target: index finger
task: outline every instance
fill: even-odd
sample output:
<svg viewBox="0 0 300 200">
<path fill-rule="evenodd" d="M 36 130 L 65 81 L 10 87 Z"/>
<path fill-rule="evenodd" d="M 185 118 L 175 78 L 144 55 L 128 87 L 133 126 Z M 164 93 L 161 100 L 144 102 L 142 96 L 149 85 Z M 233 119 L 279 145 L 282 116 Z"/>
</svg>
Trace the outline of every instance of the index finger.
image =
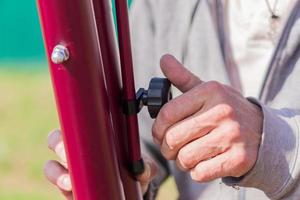
<svg viewBox="0 0 300 200">
<path fill-rule="evenodd" d="M 176 123 L 192 115 L 201 110 L 207 98 L 206 91 L 205 87 L 203 87 L 204 83 L 193 88 L 187 92 L 175 98 L 163 106 L 156 119 L 153 125 L 152 130 L 152 134 L 155 142 L 161 144 L 168 128 L 169 128 Z"/>
</svg>

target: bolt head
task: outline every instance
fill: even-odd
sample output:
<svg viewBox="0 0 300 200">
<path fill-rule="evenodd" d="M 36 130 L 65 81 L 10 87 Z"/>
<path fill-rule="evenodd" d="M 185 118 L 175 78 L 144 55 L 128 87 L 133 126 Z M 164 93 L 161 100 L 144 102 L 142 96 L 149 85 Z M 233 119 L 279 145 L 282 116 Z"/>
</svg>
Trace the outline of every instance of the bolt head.
<svg viewBox="0 0 300 200">
<path fill-rule="evenodd" d="M 67 48 L 65 46 L 61 45 L 58 45 L 54 47 L 51 57 L 52 62 L 56 64 L 61 64 L 69 59 L 69 52 Z"/>
</svg>

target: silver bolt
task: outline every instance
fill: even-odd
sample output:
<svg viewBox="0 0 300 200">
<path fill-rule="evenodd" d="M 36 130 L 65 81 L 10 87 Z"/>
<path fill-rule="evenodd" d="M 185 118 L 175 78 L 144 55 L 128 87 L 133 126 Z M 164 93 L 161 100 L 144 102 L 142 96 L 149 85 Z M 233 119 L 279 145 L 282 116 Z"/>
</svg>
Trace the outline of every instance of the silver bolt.
<svg viewBox="0 0 300 200">
<path fill-rule="evenodd" d="M 69 52 L 67 48 L 65 46 L 61 45 L 58 45 L 54 47 L 51 57 L 52 62 L 56 64 L 61 64 L 69 59 Z"/>
</svg>

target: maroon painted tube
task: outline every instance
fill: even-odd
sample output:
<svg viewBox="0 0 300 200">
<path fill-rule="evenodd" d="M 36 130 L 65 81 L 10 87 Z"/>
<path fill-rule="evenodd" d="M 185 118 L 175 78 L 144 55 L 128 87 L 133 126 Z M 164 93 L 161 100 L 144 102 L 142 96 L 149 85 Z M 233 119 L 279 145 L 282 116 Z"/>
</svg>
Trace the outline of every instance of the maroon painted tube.
<svg viewBox="0 0 300 200">
<path fill-rule="evenodd" d="M 123 200 L 124 196 L 118 168 L 114 141 L 112 135 L 112 127 L 110 119 L 110 113 L 108 105 L 108 100 L 103 71 L 103 67 L 94 16 L 92 12 L 92 3 L 88 0 L 38 0 L 40 15 L 47 52 L 49 60 L 51 76 L 55 92 L 56 99 L 67 155 L 70 171 L 75 199 L 80 200 L 108 200 Z M 51 60 L 51 54 L 53 49 L 58 43 L 68 48 L 70 54 L 70 58 L 62 64 L 54 64 Z"/>
<path fill-rule="evenodd" d="M 111 4 L 111 0 L 93 0 L 95 17 L 97 25 L 103 63 L 109 100 L 111 113 L 112 117 L 112 121 L 113 129 L 115 133 L 116 143 L 116 147 L 118 154 L 119 167 L 124 190 L 125 195 L 126 199 L 131 200 L 137 200 L 142 199 L 138 185 L 134 178 L 130 172 L 128 167 L 130 164 L 130 160 L 128 152 L 127 133 L 126 129 L 127 129 L 126 119 L 123 113 L 122 104 L 122 87 L 120 77 L 120 73 L 119 54 L 117 50 L 117 46 L 115 38 L 115 31 L 113 22 L 113 18 Z"/>
<path fill-rule="evenodd" d="M 120 58 L 122 70 L 123 94 L 124 101 L 129 102 L 135 101 L 136 97 L 136 94 L 134 82 L 133 66 L 131 46 L 130 37 L 130 33 L 128 15 L 128 9 L 127 0 L 115 0 L 116 8 L 116 12 L 118 28 L 118 34 L 119 44 Z M 126 117 L 127 122 L 128 142 L 129 148 L 129 152 L 132 163 L 133 171 L 138 174 L 143 172 L 143 165 L 141 169 L 142 162 L 140 145 L 138 125 L 137 114 L 131 114 Z"/>
</svg>

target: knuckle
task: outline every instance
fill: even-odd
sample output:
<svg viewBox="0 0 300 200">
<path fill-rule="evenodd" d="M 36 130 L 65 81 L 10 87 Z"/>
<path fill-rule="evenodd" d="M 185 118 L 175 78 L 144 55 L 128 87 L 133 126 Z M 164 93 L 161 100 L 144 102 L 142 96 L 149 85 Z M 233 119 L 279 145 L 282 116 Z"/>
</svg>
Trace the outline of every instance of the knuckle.
<svg viewBox="0 0 300 200">
<path fill-rule="evenodd" d="M 152 135 L 154 138 L 157 137 L 158 133 L 159 129 L 158 131 L 158 126 L 156 122 L 155 121 L 152 127 Z"/>
<path fill-rule="evenodd" d="M 51 170 L 56 164 L 57 161 L 52 160 L 48 160 L 45 164 L 44 167 L 44 171 L 47 172 Z"/>
<path fill-rule="evenodd" d="M 181 149 L 178 154 L 178 157 L 177 157 L 180 164 L 184 169 L 190 169 L 192 166 L 193 161 L 193 157 L 191 153 L 187 152 L 185 149 Z"/>
<path fill-rule="evenodd" d="M 228 118 L 233 118 L 235 113 L 235 111 L 233 107 L 227 104 L 223 103 L 224 104 L 219 104 L 218 107 L 219 113 L 220 111 L 220 116 Z"/>
<path fill-rule="evenodd" d="M 193 180 L 197 182 L 202 183 L 207 181 L 207 175 L 206 177 L 205 173 L 203 173 L 199 172 L 196 168 L 194 171 L 190 173 L 190 175 L 192 179 Z"/>
<path fill-rule="evenodd" d="M 45 175 L 48 180 L 54 179 L 53 178 L 53 176 L 58 173 L 56 172 L 60 170 L 58 170 L 58 165 L 59 165 L 57 161 L 53 160 L 50 160 L 45 163 L 44 168 L 43 170 Z"/>
<path fill-rule="evenodd" d="M 166 158 L 164 159 L 170 160 L 174 160 L 175 155 L 174 154 L 173 152 L 168 149 L 161 149 L 161 154 Z"/>
<path fill-rule="evenodd" d="M 249 161 L 247 153 L 244 151 L 240 151 L 240 152 L 236 154 L 235 165 L 236 171 L 235 169 L 236 173 L 232 176 L 238 177 L 242 175 L 240 172 L 244 171 L 249 165 Z"/>
<path fill-rule="evenodd" d="M 231 127 L 230 125 L 231 132 L 238 133 L 238 136 L 240 134 L 241 130 L 241 125 L 239 124 L 240 123 L 235 122 L 231 123 Z"/>
<path fill-rule="evenodd" d="M 49 149 L 54 150 L 55 146 L 61 141 L 62 141 L 62 139 L 61 135 L 60 130 L 53 130 L 55 131 L 51 131 L 48 135 L 47 141 L 48 145 L 48 147 Z"/>
<path fill-rule="evenodd" d="M 216 81 L 210 81 L 206 83 L 206 89 L 209 91 L 218 92 L 222 92 L 224 88 L 222 84 Z"/>
<path fill-rule="evenodd" d="M 50 160 L 48 161 L 44 164 L 44 169 L 43 167 L 44 174 L 48 174 L 48 173 L 51 168 L 52 163 L 51 165 L 52 160 L 51 162 Z"/>
<path fill-rule="evenodd" d="M 240 124 L 236 122 L 232 122 L 229 126 L 228 130 L 230 133 L 233 139 L 237 139 L 241 137 L 241 128 Z"/>
<path fill-rule="evenodd" d="M 239 124 L 234 122 L 235 123 L 231 123 L 228 128 L 227 133 L 228 134 L 227 141 L 230 143 L 234 143 L 238 142 L 242 140 L 241 129 L 240 125 Z"/>
<path fill-rule="evenodd" d="M 170 105 L 169 104 L 165 104 L 162 108 L 159 114 L 160 120 L 164 122 L 167 122 L 172 120 L 172 115 L 170 111 L 172 109 Z"/>
<path fill-rule="evenodd" d="M 158 144 L 156 145 L 161 145 L 163 134 L 163 128 L 159 123 L 158 124 L 156 120 L 154 124 L 152 127 L 152 134 L 154 143 Z"/>
<path fill-rule="evenodd" d="M 174 133 L 171 131 L 167 131 L 167 132 L 165 136 L 165 141 L 168 147 L 170 148 L 174 148 L 176 145 L 176 138 L 174 137 Z"/>
<path fill-rule="evenodd" d="M 171 156 L 166 152 L 165 151 L 161 151 L 161 153 L 166 160 L 171 160 Z"/>
</svg>

